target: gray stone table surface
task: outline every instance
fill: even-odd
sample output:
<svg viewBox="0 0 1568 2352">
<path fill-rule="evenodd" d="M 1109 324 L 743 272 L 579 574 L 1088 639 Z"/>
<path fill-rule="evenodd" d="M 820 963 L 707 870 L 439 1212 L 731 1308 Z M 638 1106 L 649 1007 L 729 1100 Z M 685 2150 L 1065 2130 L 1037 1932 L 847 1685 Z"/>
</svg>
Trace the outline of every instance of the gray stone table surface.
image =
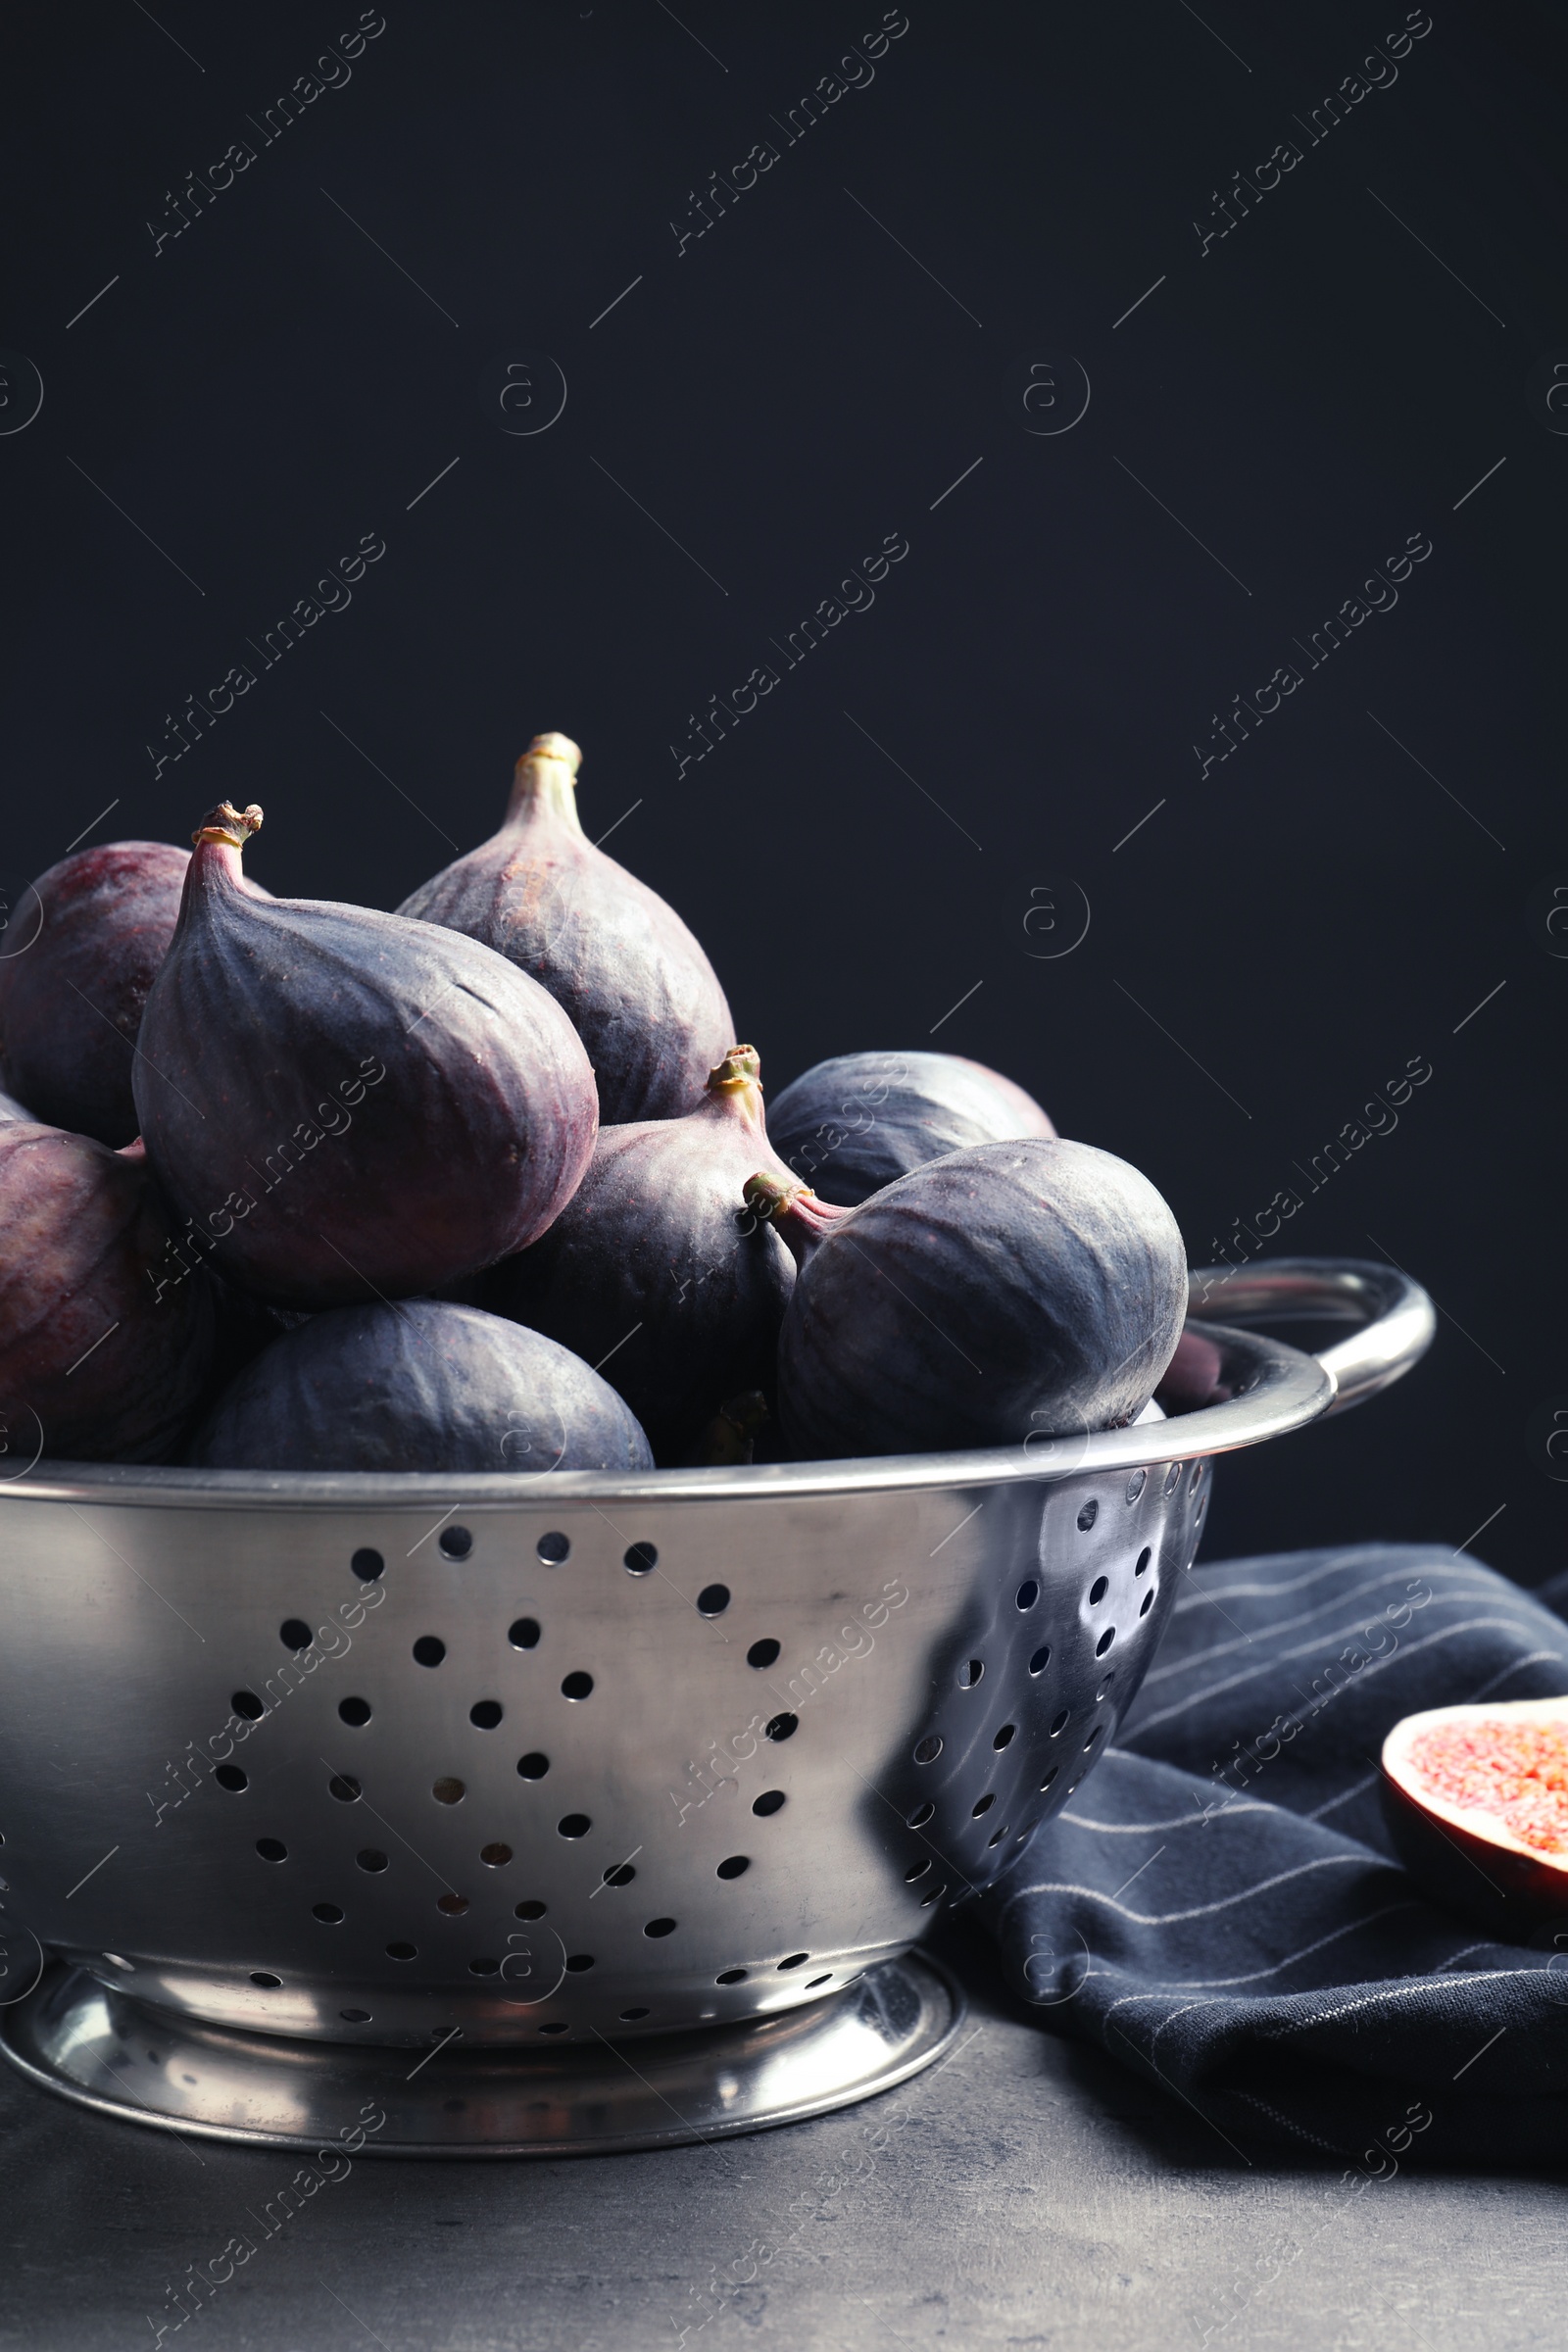
<svg viewBox="0 0 1568 2352">
<path fill-rule="evenodd" d="M 360 2159 L 266 2240 L 252 2222 L 294 2172 L 289 2153 L 193 2142 L 78 2111 L 0 2068 L 0 2346 L 100 2352 L 152 2344 L 172 2283 L 247 2230 L 258 2250 L 199 2315 L 162 2340 L 214 2352 L 603 2352 L 700 2345 L 703 2352 L 852 2346 L 901 2352 L 930 2345 L 1089 2347 L 1389 2347 L 1389 2352 L 1560 2345 L 1562 2176 L 1403 2175 L 1351 2191 L 1338 2171 L 1240 2159 L 1200 2120 L 1108 2061 L 1050 2034 L 1007 1992 L 980 1936 L 951 1922 L 938 1938 L 969 1989 L 970 2017 L 947 2060 L 903 2089 L 831 2117 L 720 2144 L 588 2160 L 432 2163 Z"/>
</svg>

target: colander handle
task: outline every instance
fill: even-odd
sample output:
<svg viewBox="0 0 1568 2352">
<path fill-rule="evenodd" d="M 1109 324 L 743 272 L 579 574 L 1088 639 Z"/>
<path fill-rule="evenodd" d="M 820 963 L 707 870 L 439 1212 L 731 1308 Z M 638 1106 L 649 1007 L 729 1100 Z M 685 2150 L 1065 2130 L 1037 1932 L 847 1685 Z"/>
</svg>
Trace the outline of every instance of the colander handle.
<svg viewBox="0 0 1568 2352">
<path fill-rule="evenodd" d="M 1196 1270 L 1190 1275 L 1189 1317 L 1242 1327 L 1298 1321 L 1346 1321 L 1359 1326 L 1353 1335 L 1319 1352 L 1316 1359 L 1335 1376 L 1338 1392 L 1324 1418 L 1364 1401 L 1406 1374 L 1430 1347 L 1436 1328 L 1435 1310 L 1427 1291 L 1396 1265 L 1373 1261 L 1294 1258 L 1267 1260 L 1240 1270 L 1223 1267 Z"/>
</svg>

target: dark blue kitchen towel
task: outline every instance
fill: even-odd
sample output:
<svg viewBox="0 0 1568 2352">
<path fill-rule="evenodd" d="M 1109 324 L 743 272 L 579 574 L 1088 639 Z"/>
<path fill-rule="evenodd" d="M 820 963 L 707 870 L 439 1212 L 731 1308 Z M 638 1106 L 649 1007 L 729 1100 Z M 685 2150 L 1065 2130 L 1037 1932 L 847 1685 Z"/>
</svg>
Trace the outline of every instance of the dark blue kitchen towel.
<svg viewBox="0 0 1568 2352">
<path fill-rule="evenodd" d="M 1517 1586 L 1462 1555 L 1409 1544 L 1310 1551 L 1203 1565 L 1187 1577 L 1160 1650 L 1113 1748 L 980 1905 L 1014 1985 L 1053 2028 L 1106 2050 L 1185 2103 L 1250 2162 L 1262 2146 L 1336 2157 L 1372 2179 L 1416 2162 L 1568 2163 L 1568 1943 L 1504 1944 L 1426 1897 L 1396 1861 L 1379 1804 L 1377 1760 L 1384 1736 L 1403 1715 L 1444 1704 L 1568 1693 L 1568 1624 Z"/>
</svg>

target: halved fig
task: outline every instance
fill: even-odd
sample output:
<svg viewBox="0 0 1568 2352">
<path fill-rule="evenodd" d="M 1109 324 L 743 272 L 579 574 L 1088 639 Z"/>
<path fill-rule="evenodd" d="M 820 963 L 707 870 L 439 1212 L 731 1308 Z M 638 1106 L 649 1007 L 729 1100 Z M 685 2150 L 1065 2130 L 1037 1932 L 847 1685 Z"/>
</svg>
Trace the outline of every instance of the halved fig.
<svg viewBox="0 0 1568 2352">
<path fill-rule="evenodd" d="M 1417 1713 L 1398 1721 L 1385 1740 L 1381 1756 L 1383 1800 L 1388 1827 L 1404 1865 L 1438 1901 L 1473 1917 L 1507 1940 L 1525 1940 L 1543 1924 L 1568 1918 L 1568 1696 L 1449 1706 Z"/>
</svg>

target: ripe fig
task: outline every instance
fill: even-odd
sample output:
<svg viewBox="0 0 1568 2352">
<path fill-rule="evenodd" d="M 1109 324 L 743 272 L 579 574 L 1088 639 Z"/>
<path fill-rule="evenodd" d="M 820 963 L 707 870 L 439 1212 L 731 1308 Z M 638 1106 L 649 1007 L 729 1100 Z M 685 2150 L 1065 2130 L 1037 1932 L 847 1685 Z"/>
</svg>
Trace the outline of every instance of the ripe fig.
<svg viewBox="0 0 1568 2352">
<path fill-rule="evenodd" d="M 1381 1753 L 1383 1810 L 1396 1849 L 1409 1872 L 1437 1900 L 1474 1918 L 1505 1940 L 1525 1941 L 1544 1923 L 1568 1921 L 1568 1697 L 1446 1706 L 1405 1717 L 1388 1735 Z"/>
<path fill-rule="evenodd" d="M 956 1150 L 1023 1137 L 1054 1138 L 1056 1130 L 1045 1112 L 1023 1089 L 978 1062 L 936 1052 L 848 1054 L 820 1062 L 791 1083 L 770 1106 L 769 1126 L 776 1152 L 829 1204 L 854 1205 L 918 1166 Z"/>
<path fill-rule="evenodd" d="M 543 1240 L 495 1270 L 485 1303 L 555 1338 L 602 1370 L 639 1417 L 661 1463 L 688 1460 L 723 1400 L 751 1389 L 771 1389 L 778 1329 L 795 1276 L 789 1252 L 773 1233 L 741 1205 L 742 1184 L 763 1154 L 770 1159 L 756 1052 L 737 1045 L 710 1073 L 702 1106 L 681 1118 L 606 1126 L 579 1191 Z"/>
<path fill-rule="evenodd" d="M 168 844 L 133 841 L 99 847 L 63 858 L 26 888 L 7 928 L 5 956 L 0 956 L 0 1071 L 41 1120 L 118 1148 L 132 1140 L 139 1128 L 131 1090 L 135 1049 L 147 995 L 174 932 L 189 855 Z"/>
<path fill-rule="evenodd" d="M 398 912 L 469 935 L 534 976 L 564 1007 L 588 1050 L 605 1124 L 678 1117 L 702 1102 L 704 1078 L 735 1033 L 723 992 L 697 939 L 667 904 L 585 837 L 576 808 L 575 779 L 582 754 L 563 734 L 539 735 L 516 763 L 510 804 L 500 831 L 412 894 Z"/>
<path fill-rule="evenodd" d="M 152 1167 L 226 1278 L 277 1303 L 308 1308 L 421 1293 L 472 1272 L 538 1238 L 573 1192 L 592 1151 L 598 1117 L 591 1069 L 571 1024 L 545 989 L 487 948 L 457 933 L 352 906 L 262 897 L 243 887 L 239 854 L 262 814 L 222 804 L 197 833 L 176 934 L 148 1001 L 136 1069 L 136 1098 Z"/>
<path fill-rule="evenodd" d="M 1227 1399 L 1233 1392 L 1222 1380 L 1224 1356 L 1216 1344 L 1198 1330 L 1186 1329 L 1182 1335 L 1160 1380 L 1156 1394 L 1163 1412 L 1179 1414 Z"/>
<path fill-rule="evenodd" d="M 216 1306 L 199 1255 L 182 1250 L 139 1146 L 117 1153 L 95 1140 L 39 1123 L 0 1124 L 0 1441 L 6 1477 L 18 1473 L 31 1457 L 154 1461 L 169 1458 L 194 1416 L 214 1354 Z"/>
<path fill-rule="evenodd" d="M 313 1316 L 265 1349 L 230 1386 L 197 1435 L 190 1457 L 198 1466 L 301 1471 L 507 1471 L 545 1474 L 557 1469 L 635 1472 L 653 1467 L 643 1430 L 614 1391 L 576 1356 L 540 1334 L 470 1307 L 417 1298 L 402 1303 L 334 1309 Z"/>
<path fill-rule="evenodd" d="M 800 1271 L 779 1343 L 779 1405 L 785 1439 L 798 1459 L 999 1446 L 1126 1425 L 1144 1408 L 1174 1350 L 1188 1301 L 1185 1254 L 1174 1217 L 1153 1185 L 1127 1163 L 1091 1146 L 1058 1140 L 1027 1139 L 972 1147 L 926 1164 L 822 1226 Z"/>
</svg>

